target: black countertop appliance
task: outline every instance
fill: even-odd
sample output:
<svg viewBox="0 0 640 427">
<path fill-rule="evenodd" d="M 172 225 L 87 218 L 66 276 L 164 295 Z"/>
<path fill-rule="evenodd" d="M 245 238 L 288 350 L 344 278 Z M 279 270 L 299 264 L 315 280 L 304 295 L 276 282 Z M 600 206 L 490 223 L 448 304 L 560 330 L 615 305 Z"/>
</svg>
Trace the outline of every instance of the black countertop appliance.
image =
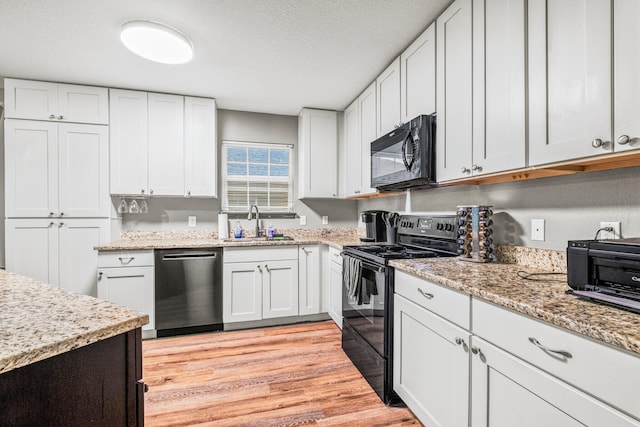
<svg viewBox="0 0 640 427">
<path fill-rule="evenodd" d="M 381 210 L 369 210 L 361 212 L 361 219 L 366 228 L 366 238 L 361 238 L 362 241 L 373 242 L 385 242 L 387 239 L 387 226 L 384 220 L 384 216 L 389 214 L 389 212 Z"/>
</svg>

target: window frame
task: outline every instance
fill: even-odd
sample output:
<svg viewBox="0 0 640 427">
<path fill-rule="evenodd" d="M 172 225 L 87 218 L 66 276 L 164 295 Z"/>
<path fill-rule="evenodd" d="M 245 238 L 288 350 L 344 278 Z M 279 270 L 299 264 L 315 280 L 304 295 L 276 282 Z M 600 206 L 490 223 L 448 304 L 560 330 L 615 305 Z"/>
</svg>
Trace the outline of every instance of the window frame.
<svg viewBox="0 0 640 427">
<path fill-rule="evenodd" d="M 261 183 L 288 183 L 288 199 L 286 208 L 280 207 L 272 208 L 268 206 L 258 205 L 260 212 L 267 214 L 290 214 L 294 213 L 293 209 L 294 181 L 294 145 L 290 144 L 266 142 L 256 142 L 228 140 L 223 140 L 221 146 L 221 211 L 229 213 L 246 213 L 253 204 L 249 199 L 247 207 L 230 206 L 228 194 L 228 181 L 241 181 Z M 272 176 L 248 175 L 228 175 L 228 160 L 227 149 L 231 147 L 234 148 L 247 148 L 247 157 L 245 162 L 248 167 L 251 163 L 248 156 L 248 149 L 275 149 L 277 150 L 288 149 L 288 176 L 284 177 Z M 267 189 L 267 197 L 271 196 L 271 189 Z M 270 165 L 272 164 L 269 158 L 266 164 Z M 278 163 L 275 165 L 286 165 Z"/>
</svg>

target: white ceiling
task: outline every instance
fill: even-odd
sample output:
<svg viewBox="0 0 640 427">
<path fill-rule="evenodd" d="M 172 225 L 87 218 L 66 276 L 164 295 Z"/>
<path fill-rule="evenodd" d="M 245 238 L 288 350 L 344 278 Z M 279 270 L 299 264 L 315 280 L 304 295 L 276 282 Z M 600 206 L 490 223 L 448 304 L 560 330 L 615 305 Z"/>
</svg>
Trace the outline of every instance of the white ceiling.
<svg viewBox="0 0 640 427">
<path fill-rule="evenodd" d="M 342 110 L 450 4 L 450 0 L 0 0 L 0 76 L 75 83 L 212 97 L 216 98 L 219 108 L 290 115 L 297 115 L 302 107 Z M 119 28 L 123 22 L 137 18 L 154 20 L 178 28 L 193 41 L 195 48 L 194 60 L 184 65 L 161 65 L 138 57 L 124 48 L 119 39 Z"/>
</svg>

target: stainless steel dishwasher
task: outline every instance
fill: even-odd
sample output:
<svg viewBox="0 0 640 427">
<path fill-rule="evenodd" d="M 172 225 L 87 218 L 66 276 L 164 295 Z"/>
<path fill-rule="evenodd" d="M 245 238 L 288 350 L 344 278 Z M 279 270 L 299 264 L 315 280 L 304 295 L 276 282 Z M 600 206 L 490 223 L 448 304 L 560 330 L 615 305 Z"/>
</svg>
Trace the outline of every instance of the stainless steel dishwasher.
<svg viewBox="0 0 640 427">
<path fill-rule="evenodd" d="M 222 317 L 222 259 L 223 253 L 222 248 L 204 248 L 202 249 L 168 249 L 155 251 L 155 309 L 156 329 L 158 337 L 200 332 L 223 330 Z"/>
</svg>

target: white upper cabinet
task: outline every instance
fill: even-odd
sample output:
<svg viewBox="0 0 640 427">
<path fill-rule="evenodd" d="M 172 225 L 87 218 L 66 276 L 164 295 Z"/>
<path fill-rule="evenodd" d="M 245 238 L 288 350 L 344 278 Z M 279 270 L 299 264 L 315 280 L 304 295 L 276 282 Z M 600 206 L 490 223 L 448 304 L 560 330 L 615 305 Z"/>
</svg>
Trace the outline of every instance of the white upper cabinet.
<svg viewBox="0 0 640 427">
<path fill-rule="evenodd" d="M 361 166 L 360 170 L 361 176 L 361 185 L 359 195 L 363 195 L 375 193 L 376 189 L 371 187 L 371 143 L 377 138 L 376 129 L 377 120 L 376 113 L 376 92 L 377 84 L 374 82 L 359 96 L 358 101 L 359 106 L 360 126 L 359 130 L 361 151 L 360 150 L 361 162 Z"/>
<path fill-rule="evenodd" d="M 184 102 L 185 162 L 185 188 L 187 196 L 212 197 L 217 197 L 217 181 L 216 177 L 217 151 L 217 112 L 215 100 L 203 98 L 185 97 Z"/>
<path fill-rule="evenodd" d="M 601 154 L 612 151 L 612 102 L 611 83 L 612 33 L 611 0 L 568 0 L 558 1 L 530 0 L 528 4 L 529 76 L 529 153 L 530 165 L 535 165 Z"/>
<path fill-rule="evenodd" d="M 400 65 L 401 77 L 400 81 L 401 93 L 401 122 L 405 123 L 419 115 L 435 113 L 436 109 L 436 44 L 435 23 L 433 23 L 400 55 Z"/>
<path fill-rule="evenodd" d="M 525 60 L 526 13 L 524 0 L 476 0 L 473 4 L 473 138 L 472 164 L 466 166 L 475 175 L 526 167 L 526 140 L 525 119 L 526 113 Z"/>
<path fill-rule="evenodd" d="M 359 103 L 357 98 L 344 112 L 344 144 L 341 153 L 344 157 L 341 160 L 344 172 L 342 176 L 343 181 L 342 186 L 344 197 L 357 196 L 361 190 L 361 172 L 362 152 L 360 140 L 360 122 Z"/>
<path fill-rule="evenodd" d="M 148 187 L 150 195 L 184 196 L 184 100 L 183 96 L 152 93 L 148 93 Z"/>
<path fill-rule="evenodd" d="M 110 89 L 110 115 L 111 119 L 110 128 L 110 194 L 124 195 L 129 194 L 148 194 L 148 165 L 147 92 Z"/>
<path fill-rule="evenodd" d="M 104 126 L 77 124 L 60 124 L 37 121 L 17 120 L 6 120 L 5 125 L 6 216 L 15 218 L 46 217 L 109 217 L 108 177 L 108 128 Z"/>
<path fill-rule="evenodd" d="M 196 196 L 213 197 L 217 195 L 216 168 L 217 156 L 216 107 L 215 100 L 135 91 L 111 89 L 111 141 L 110 148 L 111 170 L 110 193 L 118 195 Z"/>
<path fill-rule="evenodd" d="M 299 143 L 298 164 L 298 195 L 299 199 L 308 198 L 337 198 L 338 161 L 337 154 L 338 149 L 337 136 L 337 115 L 335 111 L 309 109 L 305 108 L 300 113 L 298 123 Z"/>
<path fill-rule="evenodd" d="M 380 137 L 391 131 L 401 123 L 400 92 L 400 58 L 396 58 L 382 73 L 376 80 L 377 100 L 377 122 L 376 137 Z"/>
<path fill-rule="evenodd" d="M 436 146 L 437 166 L 436 177 L 438 181 L 443 181 L 469 175 L 472 162 L 472 77 L 472 0 L 455 0 L 437 20 L 437 106 Z"/>
<path fill-rule="evenodd" d="M 6 107 L 5 114 L 7 118 L 13 118 L 37 120 L 47 120 L 61 122 L 69 122 L 99 124 L 109 124 L 108 97 L 108 92 L 106 88 L 13 79 L 5 79 L 5 93 Z"/>
<path fill-rule="evenodd" d="M 640 68 L 640 33 L 637 29 L 640 25 L 640 3 L 636 0 L 615 0 L 614 5 L 614 103 L 614 131 L 613 136 L 615 144 L 615 151 L 619 151 L 640 148 L 640 88 L 638 72 Z"/>
</svg>

